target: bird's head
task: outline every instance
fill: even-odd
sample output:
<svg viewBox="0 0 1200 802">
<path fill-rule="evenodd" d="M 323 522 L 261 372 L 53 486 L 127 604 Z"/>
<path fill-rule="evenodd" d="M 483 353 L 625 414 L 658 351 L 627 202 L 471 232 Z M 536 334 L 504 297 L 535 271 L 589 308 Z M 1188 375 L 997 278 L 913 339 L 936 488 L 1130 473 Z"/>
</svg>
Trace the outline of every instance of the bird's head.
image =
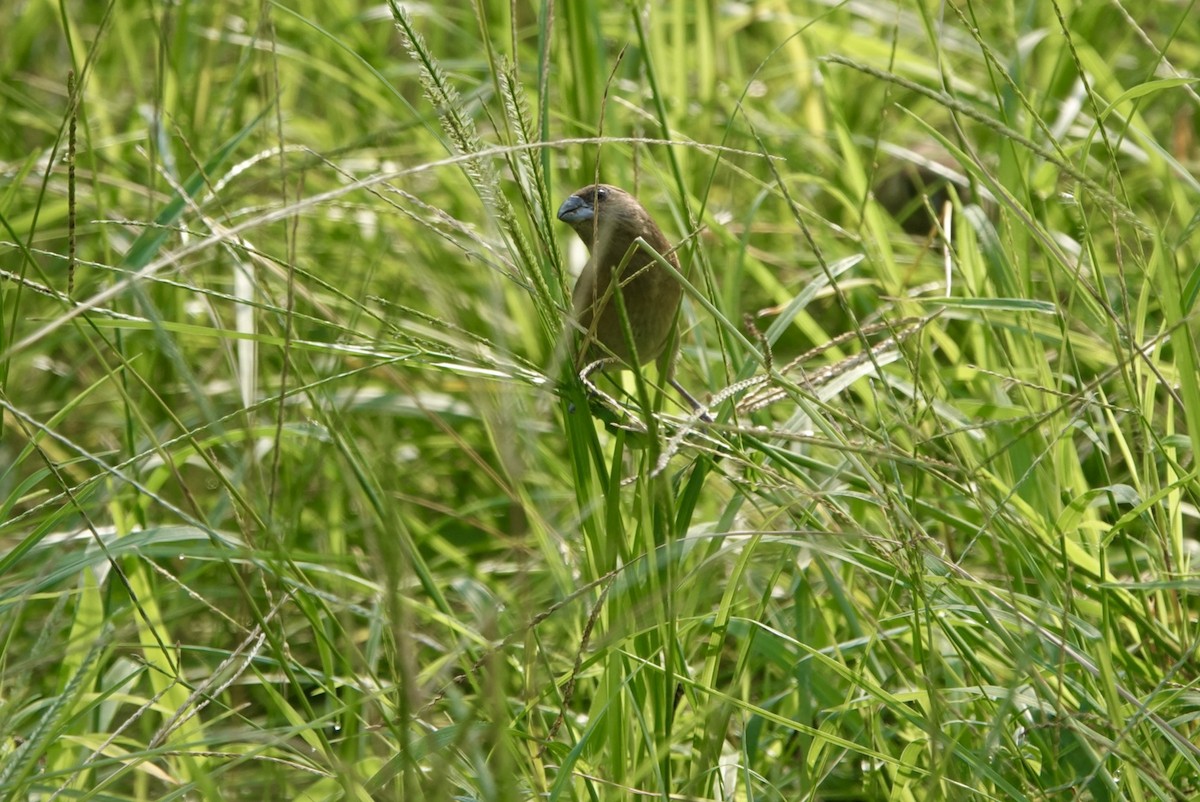
<svg viewBox="0 0 1200 802">
<path fill-rule="evenodd" d="M 563 202 L 557 213 L 558 218 L 572 227 L 585 243 L 592 243 L 594 238 L 603 228 L 625 228 L 635 232 L 641 231 L 649 220 L 649 215 L 632 195 L 614 186 L 603 184 L 594 184 L 576 191 Z"/>
</svg>

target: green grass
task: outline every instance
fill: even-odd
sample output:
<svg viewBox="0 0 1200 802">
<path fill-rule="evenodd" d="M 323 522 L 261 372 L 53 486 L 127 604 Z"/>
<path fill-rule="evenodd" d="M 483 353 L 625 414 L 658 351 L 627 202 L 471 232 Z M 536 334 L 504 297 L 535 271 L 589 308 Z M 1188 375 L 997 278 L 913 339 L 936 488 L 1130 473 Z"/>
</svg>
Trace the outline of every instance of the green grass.
<svg viewBox="0 0 1200 802">
<path fill-rule="evenodd" d="M 372 5 L 347 2 L 118 4 L 7 2 L 0 98 L 0 797 L 15 800 L 289 799 L 1186 800 L 1200 794 L 1198 543 L 1200 176 L 1200 35 L 1194 3 L 711 3 L 497 2 Z M 565 195 L 597 176 L 635 191 L 680 248 L 687 281 L 677 378 L 712 406 L 712 424 L 691 417 L 653 369 L 603 386 L 622 409 L 590 402 L 562 359 L 563 317 L 579 246 L 553 215 Z M 870 190 L 901 162 L 937 146 L 971 188 L 940 237 L 907 235 Z M 74 188 L 67 159 L 75 110 Z"/>
</svg>

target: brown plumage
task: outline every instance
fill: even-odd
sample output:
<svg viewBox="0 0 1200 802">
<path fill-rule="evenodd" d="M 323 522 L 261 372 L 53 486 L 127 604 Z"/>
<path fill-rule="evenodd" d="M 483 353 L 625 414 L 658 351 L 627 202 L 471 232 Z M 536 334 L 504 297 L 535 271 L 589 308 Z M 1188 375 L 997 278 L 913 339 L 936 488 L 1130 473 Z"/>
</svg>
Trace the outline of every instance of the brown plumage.
<svg viewBox="0 0 1200 802">
<path fill-rule="evenodd" d="M 908 234 L 926 238 L 936 230 L 946 204 L 950 203 L 950 192 L 956 193 L 965 204 L 973 201 L 969 186 L 961 175 L 961 168 L 949 152 L 936 142 L 928 141 L 917 145 L 912 149 L 910 159 L 895 158 L 881 169 L 880 176 L 872 190 L 879 203 L 893 215 Z"/>
<path fill-rule="evenodd" d="M 613 274 L 639 236 L 678 270 L 678 262 L 665 236 L 649 214 L 632 195 L 612 185 L 598 184 L 582 188 L 567 198 L 558 211 L 558 218 L 571 226 L 587 246 L 591 255 L 573 290 L 574 317 L 588 336 L 581 353 L 585 362 L 613 355 L 629 365 L 633 362 L 613 294 L 618 288 L 613 285 Z M 620 274 L 620 290 L 631 328 L 638 363 L 644 364 L 660 356 L 671 337 L 672 328 L 682 293 L 679 281 L 642 249 L 637 248 Z"/>
</svg>

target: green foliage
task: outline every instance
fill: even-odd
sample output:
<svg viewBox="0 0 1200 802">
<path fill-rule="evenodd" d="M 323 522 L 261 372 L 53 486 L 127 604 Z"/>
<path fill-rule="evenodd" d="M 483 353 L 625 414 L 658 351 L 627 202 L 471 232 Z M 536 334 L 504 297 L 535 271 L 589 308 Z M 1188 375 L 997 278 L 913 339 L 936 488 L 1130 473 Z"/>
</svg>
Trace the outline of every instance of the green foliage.
<svg viewBox="0 0 1200 802">
<path fill-rule="evenodd" d="M 1188 799 L 1200 794 L 1197 688 L 1200 396 L 1198 333 L 1200 182 L 1200 31 L 1187 4 L 753 3 L 242 3 L 101 4 L 31 0 L 6 6 L 0 94 L 0 799 L 755 799 Z M 612 401 L 588 393 L 573 368 L 564 323 L 578 246 L 553 213 L 567 193 L 598 178 L 634 190 L 679 248 L 686 289 L 676 379 L 709 406 L 711 422 L 690 411 L 657 371 L 591 378 Z"/>
</svg>

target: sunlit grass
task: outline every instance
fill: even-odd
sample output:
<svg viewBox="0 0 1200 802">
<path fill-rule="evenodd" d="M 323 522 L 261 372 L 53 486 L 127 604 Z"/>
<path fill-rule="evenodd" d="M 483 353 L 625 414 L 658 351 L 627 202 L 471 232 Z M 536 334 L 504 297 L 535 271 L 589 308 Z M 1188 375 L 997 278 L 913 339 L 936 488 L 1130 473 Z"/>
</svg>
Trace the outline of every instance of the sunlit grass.
<svg viewBox="0 0 1200 802">
<path fill-rule="evenodd" d="M 1184 6 L 848 4 L 604 4 L 180 4 L 142 8 L 32 2 L 11 14 L 0 58 L 0 293 L 0 605 L 0 791 L 10 799 L 1186 799 L 1200 792 L 1196 734 L 1198 357 L 1196 244 L 1200 41 Z M 689 413 L 654 369 L 599 384 L 621 408 L 590 400 L 562 357 L 575 244 L 553 210 L 595 175 L 634 191 L 679 246 L 687 280 L 676 378 L 710 406 L 711 423 Z M 872 189 L 911 162 L 970 188 L 951 200 L 901 197 L 916 221 L 907 234 Z M 72 107 L 77 109 L 73 208 L 67 157 Z"/>
</svg>

